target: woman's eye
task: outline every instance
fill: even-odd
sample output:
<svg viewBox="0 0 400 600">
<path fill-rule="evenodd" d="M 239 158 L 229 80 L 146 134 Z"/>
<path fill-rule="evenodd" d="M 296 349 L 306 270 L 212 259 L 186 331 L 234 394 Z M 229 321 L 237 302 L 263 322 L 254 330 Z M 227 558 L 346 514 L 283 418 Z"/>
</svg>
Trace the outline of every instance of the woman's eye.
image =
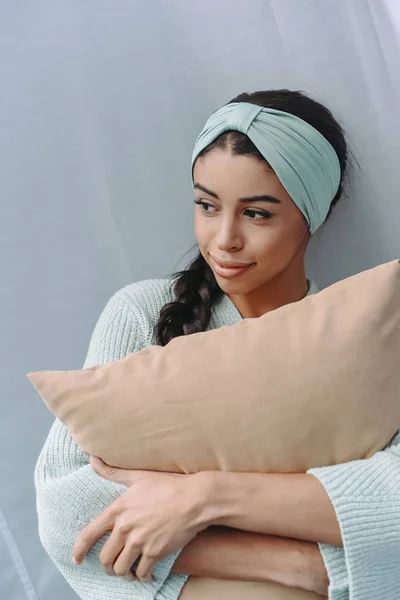
<svg viewBox="0 0 400 600">
<path fill-rule="evenodd" d="M 268 212 L 252 209 L 248 209 L 244 212 L 253 220 L 257 220 L 270 219 L 272 218 L 272 214 Z"/>
<path fill-rule="evenodd" d="M 214 212 L 215 208 L 213 205 L 207 202 L 200 200 L 195 199 L 194 201 L 197 205 L 201 206 L 202 210 L 206 213 L 211 214 Z"/>
<path fill-rule="evenodd" d="M 256 209 L 249 209 L 251 208 L 245 210 L 243 214 L 244 214 L 250 218 L 250 220 L 259 221 L 271 219 L 273 215 L 269 212 Z M 203 200 L 194 199 L 195 204 L 201 207 L 201 211 L 209 215 L 214 215 L 218 210 L 214 205 L 210 203 Z"/>
</svg>

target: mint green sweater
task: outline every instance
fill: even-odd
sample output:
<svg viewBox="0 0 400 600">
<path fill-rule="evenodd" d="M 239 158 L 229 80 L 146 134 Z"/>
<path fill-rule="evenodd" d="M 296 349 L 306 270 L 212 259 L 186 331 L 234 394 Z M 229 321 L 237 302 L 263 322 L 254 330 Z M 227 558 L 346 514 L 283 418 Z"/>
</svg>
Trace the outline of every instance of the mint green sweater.
<svg viewBox="0 0 400 600">
<path fill-rule="evenodd" d="M 99 514 L 126 490 L 125 486 L 100 478 L 90 466 L 87 455 L 74 443 L 65 426 L 56 420 L 52 427 L 36 464 L 35 479 L 39 533 L 42 544 L 67 581 L 82 600 L 176 600 L 188 576 L 169 573 L 177 555 L 172 555 L 157 564 L 153 572 L 155 580 L 151 583 L 127 582 L 121 578 L 106 576 L 97 557 L 107 536 L 96 542 L 82 566 L 75 567 L 72 562 L 72 546 L 85 525 Z M 341 528 L 344 548 L 320 544 L 320 549 L 330 578 L 329 599 L 334 600 L 394 600 L 400 597 L 400 433 L 390 446 L 368 460 L 353 462 L 331 467 L 314 469 L 309 471 L 320 480 L 332 502 Z M 161 307 L 173 299 L 169 280 L 145 280 L 123 287 L 110 298 L 98 320 L 92 335 L 87 356 L 83 368 L 121 359 L 126 355 L 155 343 L 154 330 Z M 209 329 L 239 323 L 242 317 L 228 297 L 224 294 L 213 308 Z M 309 294 L 318 291 L 312 283 Z"/>
</svg>

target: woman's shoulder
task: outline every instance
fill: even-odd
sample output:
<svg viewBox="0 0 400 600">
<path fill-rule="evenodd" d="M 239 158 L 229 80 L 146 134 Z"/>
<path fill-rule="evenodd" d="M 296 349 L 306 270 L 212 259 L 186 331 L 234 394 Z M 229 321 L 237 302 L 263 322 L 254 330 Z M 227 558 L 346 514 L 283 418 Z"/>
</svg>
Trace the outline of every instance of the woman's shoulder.
<svg viewBox="0 0 400 600">
<path fill-rule="evenodd" d="M 174 300 L 173 286 L 174 282 L 172 278 L 161 278 L 157 279 L 147 279 L 131 283 L 120 288 L 113 296 L 114 302 L 119 302 L 130 315 L 131 319 L 137 324 L 140 324 L 143 329 L 147 334 L 149 344 L 153 336 L 155 327 L 158 321 L 162 307 L 166 304 Z"/>
<path fill-rule="evenodd" d="M 129 284 L 117 290 L 107 301 L 93 329 L 84 368 L 123 358 L 126 354 L 139 351 L 146 347 L 155 343 L 155 331 L 161 308 L 167 303 L 173 300 L 172 280 L 164 279 L 141 281 Z"/>
<path fill-rule="evenodd" d="M 114 295 L 124 300 L 128 305 L 151 314 L 159 314 L 160 309 L 167 303 L 174 300 L 173 281 L 171 278 L 161 278 L 157 279 L 147 279 L 131 283 L 119 289 Z"/>
</svg>

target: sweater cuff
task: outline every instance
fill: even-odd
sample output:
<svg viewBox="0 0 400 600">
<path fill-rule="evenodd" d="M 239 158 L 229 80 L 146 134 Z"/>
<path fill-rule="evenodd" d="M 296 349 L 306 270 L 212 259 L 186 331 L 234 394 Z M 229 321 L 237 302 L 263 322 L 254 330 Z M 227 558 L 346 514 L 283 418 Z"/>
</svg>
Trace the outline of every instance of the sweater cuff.
<svg viewBox="0 0 400 600">
<path fill-rule="evenodd" d="M 322 484 L 333 505 L 342 535 L 345 563 L 347 570 L 349 593 L 350 600 L 392 600 L 400 594 L 399 558 L 400 520 L 400 489 L 398 473 L 399 458 L 393 450 L 379 452 L 370 459 L 357 461 L 326 467 L 310 469 L 308 473 L 314 475 Z M 324 558 L 328 572 L 332 578 L 332 586 L 340 585 L 340 581 L 334 580 L 337 574 L 332 553 L 324 550 Z"/>
<path fill-rule="evenodd" d="M 328 596 L 328 600 L 349 600 L 350 596 L 349 589 L 349 574 L 346 562 L 346 557 L 344 548 L 327 544 L 319 543 L 318 545 L 329 579 Z M 329 475 L 331 467 L 326 468 L 318 468 L 310 469 L 306 472 L 317 478 L 324 487 L 326 492 L 336 511 L 335 505 L 329 492 L 329 484 L 325 487 L 324 475 Z M 341 527 L 340 521 L 339 526 Z"/>
<path fill-rule="evenodd" d="M 346 565 L 344 549 L 342 548 L 326 544 L 318 544 L 329 579 L 328 600 L 349 600 L 348 574 Z"/>
<path fill-rule="evenodd" d="M 175 562 L 182 550 L 181 549 L 158 563 L 157 575 L 157 579 L 163 582 L 156 594 L 154 600 L 177 600 L 189 576 L 188 575 L 171 573 L 170 572 Z"/>
</svg>

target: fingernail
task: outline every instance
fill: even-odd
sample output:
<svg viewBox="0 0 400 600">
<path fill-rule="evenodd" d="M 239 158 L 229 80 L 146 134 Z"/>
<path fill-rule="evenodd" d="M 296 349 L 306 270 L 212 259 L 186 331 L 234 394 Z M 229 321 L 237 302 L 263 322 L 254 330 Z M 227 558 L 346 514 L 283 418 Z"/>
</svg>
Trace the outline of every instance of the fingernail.
<svg viewBox="0 0 400 600">
<path fill-rule="evenodd" d="M 73 557 L 73 563 L 75 566 L 79 566 L 80 563 L 74 558 L 76 557 Z"/>
</svg>

